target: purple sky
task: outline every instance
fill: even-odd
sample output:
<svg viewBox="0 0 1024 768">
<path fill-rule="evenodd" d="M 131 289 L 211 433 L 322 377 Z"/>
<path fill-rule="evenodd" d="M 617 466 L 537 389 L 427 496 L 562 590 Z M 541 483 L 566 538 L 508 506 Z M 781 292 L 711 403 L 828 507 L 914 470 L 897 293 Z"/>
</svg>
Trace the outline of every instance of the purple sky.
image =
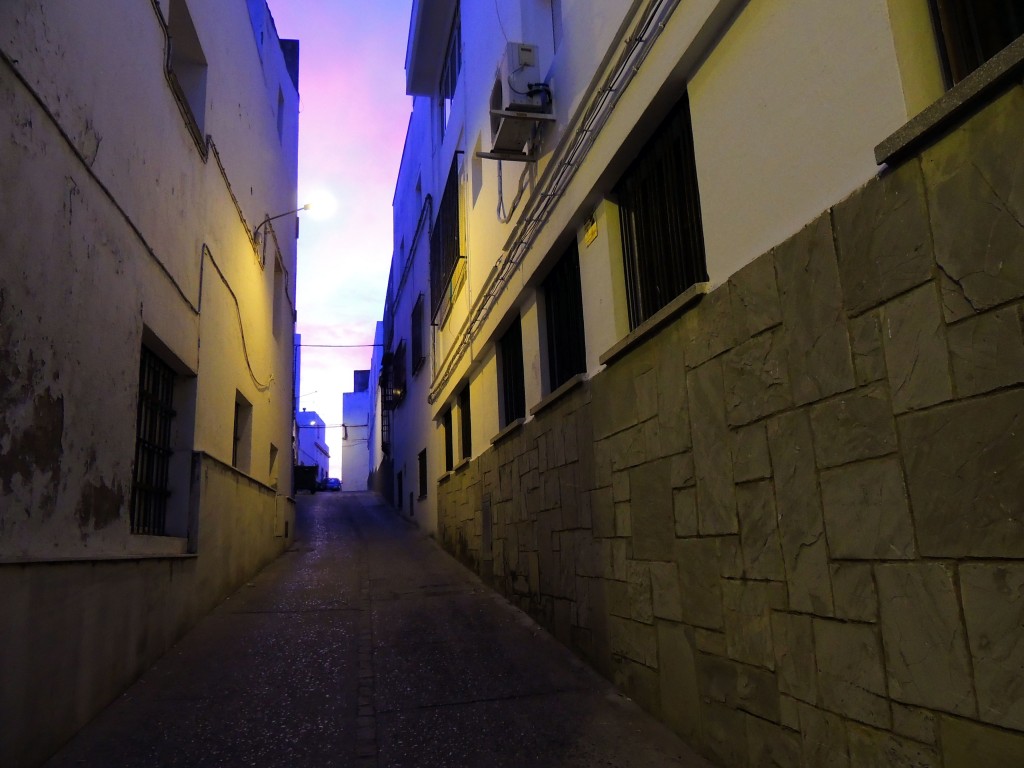
<svg viewBox="0 0 1024 768">
<path fill-rule="evenodd" d="M 392 247 L 392 198 L 412 101 L 405 93 L 404 64 L 411 0 L 268 0 L 280 37 L 300 39 L 299 205 L 312 201 L 314 208 L 303 214 L 298 248 L 297 329 L 306 344 L 371 344 L 376 321 L 381 318 Z M 299 406 L 318 412 L 330 426 L 342 424 L 342 393 L 352 389 L 352 370 L 368 368 L 372 349 L 303 349 Z M 340 476 L 341 428 L 327 429 L 332 476 Z M 325 193 L 336 200 L 337 209 L 330 216 L 321 200 Z"/>
</svg>

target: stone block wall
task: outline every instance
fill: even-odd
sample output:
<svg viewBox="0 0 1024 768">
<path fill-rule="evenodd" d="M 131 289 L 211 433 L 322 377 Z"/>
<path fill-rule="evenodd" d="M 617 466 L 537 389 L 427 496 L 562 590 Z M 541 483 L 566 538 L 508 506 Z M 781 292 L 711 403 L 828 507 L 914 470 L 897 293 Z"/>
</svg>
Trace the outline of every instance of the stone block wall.
<svg viewBox="0 0 1024 768">
<path fill-rule="evenodd" d="M 721 766 L 913 766 L 922 768 L 1024 765 L 1024 151 L 1024 88 L 1016 86 L 935 145 L 878 178 L 746 267 L 654 338 L 636 347 L 439 485 L 439 525 L 443 544 Z"/>
</svg>

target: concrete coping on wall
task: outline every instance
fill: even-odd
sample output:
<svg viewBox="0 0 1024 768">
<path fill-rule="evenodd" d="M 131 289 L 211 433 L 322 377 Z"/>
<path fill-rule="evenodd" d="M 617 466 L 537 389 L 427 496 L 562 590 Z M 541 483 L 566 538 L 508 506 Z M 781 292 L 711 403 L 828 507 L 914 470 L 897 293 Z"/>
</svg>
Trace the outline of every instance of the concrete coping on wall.
<svg viewBox="0 0 1024 768">
<path fill-rule="evenodd" d="M 497 444 L 521 428 L 527 419 L 521 417 L 511 422 L 494 436 L 490 440 L 491 445 L 495 445 Z"/>
<path fill-rule="evenodd" d="M 587 380 L 586 374 L 582 373 L 575 375 L 569 379 L 542 399 L 530 409 L 530 415 L 534 416 L 550 406 L 575 389 Z"/>
<path fill-rule="evenodd" d="M 198 558 L 198 554 L 186 552 L 188 538 L 155 536 L 143 538 L 165 539 L 166 548 L 162 551 L 155 549 L 151 551 L 114 553 L 104 552 L 63 557 L 16 557 L 0 559 L 0 567 L 9 566 L 23 566 L 115 563 L 158 560 L 188 560 Z"/>
<path fill-rule="evenodd" d="M 599 362 L 603 365 L 607 364 L 622 356 L 645 340 L 654 335 L 688 308 L 699 301 L 711 291 L 711 282 L 699 282 L 691 286 L 681 294 L 618 342 L 599 357 Z"/>
<path fill-rule="evenodd" d="M 881 165 L 893 165 L 918 152 L 986 104 L 1006 86 L 1013 82 L 1024 68 L 1024 35 L 986 62 L 875 147 L 875 159 Z"/>
</svg>

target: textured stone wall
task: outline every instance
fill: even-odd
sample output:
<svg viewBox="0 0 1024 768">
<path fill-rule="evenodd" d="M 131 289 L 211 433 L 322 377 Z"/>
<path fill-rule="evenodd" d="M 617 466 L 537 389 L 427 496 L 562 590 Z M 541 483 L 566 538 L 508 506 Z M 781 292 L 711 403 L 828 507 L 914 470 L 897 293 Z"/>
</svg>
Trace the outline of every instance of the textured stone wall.
<svg viewBox="0 0 1024 768">
<path fill-rule="evenodd" d="M 673 325 L 622 358 L 439 485 L 439 527 L 446 546 L 621 686 L 624 691 L 723 766 L 1024 766 L 1024 151 L 1024 89 L 1017 86 L 927 151 L 874 181 L 738 273 Z"/>
</svg>

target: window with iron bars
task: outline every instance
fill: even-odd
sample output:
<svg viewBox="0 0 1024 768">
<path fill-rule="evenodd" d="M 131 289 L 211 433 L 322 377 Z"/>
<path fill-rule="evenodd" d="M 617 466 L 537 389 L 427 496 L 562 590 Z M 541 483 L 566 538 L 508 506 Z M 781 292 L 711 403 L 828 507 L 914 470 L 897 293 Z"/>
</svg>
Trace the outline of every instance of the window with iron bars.
<svg viewBox="0 0 1024 768">
<path fill-rule="evenodd" d="M 387 352 L 382 357 L 381 371 L 379 381 L 379 385 L 381 400 L 381 449 L 384 455 L 391 455 L 391 428 L 392 412 L 396 405 L 396 401 L 392 382 L 393 376 L 393 353 Z"/>
<path fill-rule="evenodd" d="M 549 391 L 555 390 L 575 375 L 586 372 L 586 353 L 579 257 L 577 243 L 573 241 L 546 278 L 542 286 L 545 309 Z"/>
<path fill-rule="evenodd" d="M 426 448 L 418 454 L 418 490 L 419 498 L 422 499 L 427 496 L 428 481 L 427 476 L 427 457 Z"/>
<path fill-rule="evenodd" d="M 444 437 L 445 461 L 445 471 L 452 471 L 454 464 L 454 447 L 453 424 L 453 418 L 452 409 L 449 407 L 444 413 L 442 422 Z"/>
<path fill-rule="evenodd" d="M 407 355 L 406 345 L 404 339 L 397 344 L 392 362 L 392 384 L 393 400 L 396 406 L 401 403 L 405 396 L 407 383 L 407 365 L 406 361 Z"/>
<path fill-rule="evenodd" d="M 695 283 L 708 281 L 688 97 L 685 93 L 643 148 L 620 180 L 615 190 L 620 210 L 627 298 L 630 327 L 634 329 L 648 319 Z"/>
<path fill-rule="evenodd" d="M 130 523 L 131 532 L 137 534 L 164 535 L 166 531 L 167 503 L 170 496 L 169 479 L 172 446 L 174 371 L 145 346 L 141 349 L 135 455 L 133 478 Z"/>
<path fill-rule="evenodd" d="M 501 387 L 502 427 L 506 426 L 516 420 L 525 417 L 525 388 L 521 323 L 520 317 L 517 316 L 513 323 L 499 341 L 499 351 Z"/>
<path fill-rule="evenodd" d="M 928 0 L 938 40 L 940 55 L 947 88 L 956 84 L 1024 33 L 1024 3 L 1017 0 Z"/>
<path fill-rule="evenodd" d="M 451 115 L 451 107 L 456 89 L 461 68 L 461 18 L 460 9 L 457 4 L 447 46 L 439 84 L 439 136 L 443 137 Z"/>
<path fill-rule="evenodd" d="M 461 436 L 461 457 L 467 459 L 472 457 L 472 432 L 471 421 L 470 388 L 468 382 L 460 392 L 458 398 L 458 402 L 460 418 Z"/>
<path fill-rule="evenodd" d="M 410 349 L 412 360 L 412 372 L 414 377 L 425 361 L 424 346 L 424 327 L 423 294 L 419 294 L 413 307 L 411 315 L 411 330 Z"/>
<path fill-rule="evenodd" d="M 431 235 L 430 255 L 431 309 L 432 318 L 436 320 L 440 309 L 445 300 L 449 296 L 452 279 L 460 257 L 458 155 L 455 156 L 450 169 Z"/>
</svg>

